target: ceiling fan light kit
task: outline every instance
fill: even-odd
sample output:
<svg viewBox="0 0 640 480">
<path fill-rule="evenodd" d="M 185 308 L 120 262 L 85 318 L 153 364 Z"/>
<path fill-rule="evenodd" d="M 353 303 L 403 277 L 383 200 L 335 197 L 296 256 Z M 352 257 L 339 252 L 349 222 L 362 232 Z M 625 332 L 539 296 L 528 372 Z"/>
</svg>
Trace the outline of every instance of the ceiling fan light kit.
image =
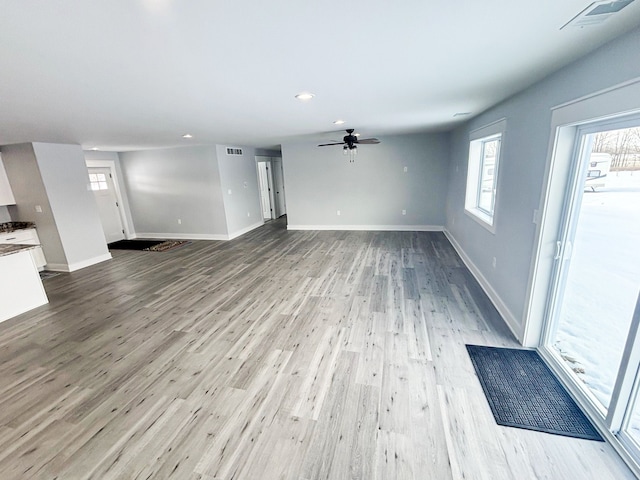
<svg viewBox="0 0 640 480">
<path fill-rule="evenodd" d="M 343 153 L 346 157 L 348 155 L 351 163 L 353 163 L 357 154 L 357 144 L 378 144 L 381 142 L 376 138 L 359 139 L 358 135 L 354 135 L 354 129 L 346 129 L 347 134 L 343 138 L 343 142 L 337 142 L 324 144 L 320 144 L 317 146 L 324 146 L 343 145 Z"/>
</svg>

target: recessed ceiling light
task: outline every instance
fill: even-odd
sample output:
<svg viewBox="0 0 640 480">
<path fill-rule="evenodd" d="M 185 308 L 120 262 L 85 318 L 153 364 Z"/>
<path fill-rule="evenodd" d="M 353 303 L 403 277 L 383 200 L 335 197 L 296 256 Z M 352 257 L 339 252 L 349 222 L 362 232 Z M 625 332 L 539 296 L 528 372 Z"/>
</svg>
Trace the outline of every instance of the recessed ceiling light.
<svg viewBox="0 0 640 480">
<path fill-rule="evenodd" d="M 311 93 L 307 92 L 302 92 L 294 96 L 296 99 L 304 101 L 307 101 L 313 98 L 315 95 Z"/>
<path fill-rule="evenodd" d="M 341 125 L 345 123 L 345 121 L 343 120 L 337 120 L 333 122 L 333 123 L 337 125 Z"/>
<path fill-rule="evenodd" d="M 471 115 L 471 112 L 459 112 L 454 114 L 454 117 L 458 117 Z"/>
<path fill-rule="evenodd" d="M 182 137 L 186 139 L 189 139 L 194 137 L 190 134 L 184 134 Z"/>
</svg>

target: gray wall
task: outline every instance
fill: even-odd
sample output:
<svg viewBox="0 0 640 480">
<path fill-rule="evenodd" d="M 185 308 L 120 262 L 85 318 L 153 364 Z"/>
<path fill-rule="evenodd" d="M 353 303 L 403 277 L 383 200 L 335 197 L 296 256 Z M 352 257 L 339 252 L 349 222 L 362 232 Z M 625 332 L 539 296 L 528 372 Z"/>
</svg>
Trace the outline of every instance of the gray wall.
<svg viewBox="0 0 640 480">
<path fill-rule="evenodd" d="M 109 258 L 109 254 L 105 241 L 94 196 L 88 189 L 88 179 L 84 156 L 80 145 L 71 145 L 35 143 L 6 146 L 2 147 L 4 163 L 16 200 L 16 206 L 8 207 L 14 221 L 35 221 L 38 233 L 49 268 L 74 269 Z M 36 204 L 42 208 L 42 212 L 36 212 Z"/>
<path fill-rule="evenodd" d="M 453 240 L 469 259 L 513 316 L 521 332 L 534 245 L 535 225 L 533 221 L 534 210 L 538 209 L 543 189 L 543 181 L 551 137 L 550 124 L 552 107 L 635 78 L 640 77 L 640 28 L 610 43 L 479 116 L 452 133 L 446 215 L 446 227 Z M 464 204 L 470 131 L 505 117 L 507 122 L 500 167 L 495 214 L 495 235 L 488 231 L 464 213 Z M 496 257 L 496 269 L 492 267 L 492 257 Z"/>
<path fill-rule="evenodd" d="M 448 134 L 414 134 L 380 137 L 381 144 L 360 146 L 354 163 L 350 163 L 339 146 L 316 147 L 318 142 L 291 143 L 282 145 L 282 155 L 285 178 L 288 224 L 293 227 L 368 226 L 373 228 L 395 226 L 406 228 L 413 226 L 443 226 L 445 221 L 445 205 L 447 182 Z M 406 215 L 401 215 L 404 208 Z"/>
<path fill-rule="evenodd" d="M 67 260 L 40 171 L 32 143 L 2 146 L 3 161 L 16 201 L 16 206 L 10 206 L 9 210 L 13 221 L 31 221 L 35 223 L 38 235 L 41 242 L 44 254 L 48 263 L 59 264 L 67 264 Z M 36 205 L 41 206 L 42 212 L 35 212 Z"/>
<path fill-rule="evenodd" d="M 83 152 L 79 145 L 71 145 L 40 143 L 34 143 L 33 146 L 38 164 L 65 253 L 68 265 L 81 264 L 102 257 L 109 256 L 96 202 L 93 193 L 88 189 L 89 180 Z"/>
<path fill-rule="evenodd" d="M 7 207 L 5 206 L 0 206 L 0 223 L 8 222 L 12 220 L 11 219 L 10 213 Z"/>
<path fill-rule="evenodd" d="M 184 237 L 185 238 L 203 238 L 228 235 L 215 147 L 182 147 L 176 148 L 120 153 L 120 164 L 127 193 L 134 231 L 140 235 Z M 178 225 L 178 218 L 182 223 Z"/>
<path fill-rule="evenodd" d="M 12 220 L 11 219 L 10 213 L 6 205 L 0 205 L 0 223 L 8 222 Z M 4 168 L 1 156 L 0 154 L 0 168 L 4 173 Z"/>
<path fill-rule="evenodd" d="M 226 146 L 217 145 L 217 155 L 227 223 L 228 234 L 232 237 L 244 232 L 252 227 L 263 223 L 261 212 L 260 199 L 257 177 L 257 169 L 255 157 L 255 149 L 242 146 L 243 155 L 226 155 Z"/>
</svg>

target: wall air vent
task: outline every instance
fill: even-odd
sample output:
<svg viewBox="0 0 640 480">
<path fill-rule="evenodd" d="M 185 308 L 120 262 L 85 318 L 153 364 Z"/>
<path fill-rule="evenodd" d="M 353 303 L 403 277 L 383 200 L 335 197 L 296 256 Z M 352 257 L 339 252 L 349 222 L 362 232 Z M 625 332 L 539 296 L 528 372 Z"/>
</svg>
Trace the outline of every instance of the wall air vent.
<svg viewBox="0 0 640 480">
<path fill-rule="evenodd" d="M 579 27 L 581 28 L 587 26 L 596 25 L 602 23 L 606 20 L 620 11 L 625 7 L 633 2 L 635 0 L 612 0 L 614 1 L 601 0 L 592 3 L 585 9 L 564 25 L 559 29 L 561 30 L 568 26 Z"/>
<path fill-rule="evenodd" d="M 226 147 L 226 154 L 229 155 L 239 155 L 239 156 L 243 155 L 243 152 L 241 148 Z"/>
</svg>

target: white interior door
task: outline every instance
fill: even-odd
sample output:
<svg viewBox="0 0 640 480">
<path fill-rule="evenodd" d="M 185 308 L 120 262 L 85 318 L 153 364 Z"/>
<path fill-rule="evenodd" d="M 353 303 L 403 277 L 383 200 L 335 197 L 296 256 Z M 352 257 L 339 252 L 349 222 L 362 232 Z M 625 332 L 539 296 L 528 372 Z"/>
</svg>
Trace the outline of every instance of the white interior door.
<svg viewBox="0 0 640 480">
<path fill-rule="evenodd" d="M 272 205 L 270 195 L 268 168 L 268 162 L 261 162 L 263 161 L 257 163 L 258 169 L 258 176 L 262 209 L 262 215 L 264 220 L 268 220 L 272 219 Z"/>
<path fill-rule="evenodd" d="M 272 160 L 272 167 L 276 213 L 276 218 L 286 214 L 286 210 L 285 191 L 282 161 L 278 159 L 279 160 Z"/>
<path fill-rule="evenodd" d="M 90 185 L 95 197 L 105 237 L 107 243 L 111 243 L 120 240 L 124 239 L 124 232 L 114 185 L 109 168 L 93 168 L 88 168 Z"/>
</svg>

